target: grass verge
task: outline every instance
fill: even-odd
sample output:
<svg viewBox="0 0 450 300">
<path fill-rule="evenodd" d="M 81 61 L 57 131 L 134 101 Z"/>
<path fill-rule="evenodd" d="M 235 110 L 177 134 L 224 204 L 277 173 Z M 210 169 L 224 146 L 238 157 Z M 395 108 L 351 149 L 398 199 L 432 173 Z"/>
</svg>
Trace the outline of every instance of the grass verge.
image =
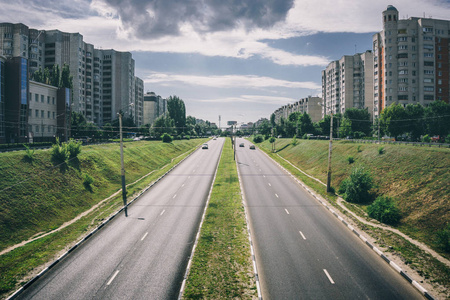
<svg viewBox="0 0 450 300">
<path fill-rule="evenodd" d="M 191 269 L 188 276 L 183 297 L 185 299 L 252 299 L 257 298 L 256 286 L 250 254 L 250 248 L 246 226 L 244 207 L 243 208 L 237 171 L 230 140 L 226 139 L 209 203 L 196 250 L 194 255 Z"/>
</svg>

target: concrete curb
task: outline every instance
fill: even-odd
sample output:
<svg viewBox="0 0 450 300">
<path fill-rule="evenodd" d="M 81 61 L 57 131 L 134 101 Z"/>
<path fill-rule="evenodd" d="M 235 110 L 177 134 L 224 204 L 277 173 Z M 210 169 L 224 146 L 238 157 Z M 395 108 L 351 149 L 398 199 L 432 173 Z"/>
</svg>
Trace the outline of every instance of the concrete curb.
<svg viewBox="0 0 450 300">
<path fill-rule="evenodd" d="M 317 196 L 312 190 L 308 188 L 305 184 L 277 162 L 265 152 L 261 150 L 261 151 L 289 175 L 300 185 L 307 191 L 320 203 L 336 217 L 351 231 L 357 236 L 371 249 L 376 253 L 387 263 L 405 279 L 411 284 L 427 299 L 434 300 L 434 297 L 428 293 L 428 291 L 424 288 L 416 281 L 409 277 L 397 264 L 386 257 L 384 253 L 373 245 L 362 235 L 352 226 L 350 225 L 329 206 L 326 202 L 321 196 Z"/>
<path fill-rule="evenodd" d="M 35 282 L 46 273 L 61 261 L 69 254 L 86 241 L 102 228 L 124 210 L 124 206 L 116 212 L 87 235 L 57 259 L 54 261 L 37 275 L 26 283 L 12 294 L 5 300 L 10 300 L 14 299 L 18 296 Z M 148 186 L 131 200 L 127 205 L 127 207 L 136 201 L 143 194 L 147 191 L 167 175 L 180 164 L 189 157 L 201 147 L 199 145 L 196 150 L 193 151 L 189 154 L 160 177 Z"/>
</svg>

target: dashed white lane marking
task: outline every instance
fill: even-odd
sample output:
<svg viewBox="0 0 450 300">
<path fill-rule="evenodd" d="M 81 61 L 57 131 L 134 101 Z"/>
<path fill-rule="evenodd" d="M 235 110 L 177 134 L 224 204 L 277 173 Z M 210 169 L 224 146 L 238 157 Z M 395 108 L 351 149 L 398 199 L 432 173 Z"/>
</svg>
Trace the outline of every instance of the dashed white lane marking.
<svg viewBox="0 0 450 300">
<path fill-rule="evenodd" d="M 304 235 L 300 230 L 299 232 L 300 234 L 305 241 L 306 239 L 306 237 Z"/>
<path fill-rule="evenodd" d="M 195 173 L 196 172 L 195 168 L 192 173 Z"/>
<path fill-rule="evenodd" d="M 184 184 L 183 183 L 181 187 L 184 187 L 186 185 Z"/>
<path fill-rule="evenodd" d="M 107 285 L 110 285 L 115 278 L 119 272 L 119 270 L 117 270 L 107 283 Z"/>
<path fill-rule="evenodd" d="M 280 197 L 275 193 L 275 195 L 278 199 Z"/>
<path fill-rule="evenodd" d="M 176 193 L 173 197 L 173 199 L 175 199 L 177 195 Z"/>
<path fill-rule="evenodd" d="M 288 215 L 289 215 L 289 212 L 286 208 L 285 210 Z"/>
<path fill-rule="evenodd" d="M 146 237 L 148 234 L 148 233 L 147 231 L 141 239 L 142 242 Z"/>
<path fill-rule="evenodd" d="M 323 269 L 324 272 L 328 278 L 331 283 L 331 284 L 335 284 L 335 283 L 328 272 L 327 271 L 326 269 Z"/>
<path fill-rule="evenodd" d="M 165 210 L 163 210 L 160 214 L 161 217 L 165 212 Z"/>
<path fill-rule="evenodd" d="M 192 176 L 188 176 L 188 179 L 192 178 L 190 177 Z"/>
<path fill-rule="evenodd" d="M 263 175 L 263 179 L 264 178 L 267 176 Z"/>
<path fill-rule="evenodd" d="M 268 183 L 269 186 L 272 186 L 270 185 L 272 184 Z"/>
<path fill-rule="evenodd" d="M 259 169 L 260 172 L 263 172 L 261 171 L 263 170 Z"/>
</svg>

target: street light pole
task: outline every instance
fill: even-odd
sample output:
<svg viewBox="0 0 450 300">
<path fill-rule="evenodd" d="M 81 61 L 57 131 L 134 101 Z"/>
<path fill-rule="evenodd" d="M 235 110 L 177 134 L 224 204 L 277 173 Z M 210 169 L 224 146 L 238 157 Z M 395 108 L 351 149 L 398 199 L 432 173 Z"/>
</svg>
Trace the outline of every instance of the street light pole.
<svg viewBox="0 0 450 300">
<path fill-rule="evenodd" d="M 125 176 L 124 161 L 123 150 L 123 146 L 122 127 L 122 114 L 120 111 L 119 116 L 120 138 L 120 146 L 121 166 L 121 171 L 122 187 L 122 191 L 124 210 L 126 218 L 128 216 L 127 211 L 127 198 L 126 193 Z"/>
<path fill-rule="evenodd" d="M 331 192 L 331 166 L 332 148 L 333 130 L 333 113 L 331 113 L 330 130 L 329 152 L 328 157 L 328 163 L 327 182 L 327 189 L 326 187 L 327 192 Z"/>
</svg>

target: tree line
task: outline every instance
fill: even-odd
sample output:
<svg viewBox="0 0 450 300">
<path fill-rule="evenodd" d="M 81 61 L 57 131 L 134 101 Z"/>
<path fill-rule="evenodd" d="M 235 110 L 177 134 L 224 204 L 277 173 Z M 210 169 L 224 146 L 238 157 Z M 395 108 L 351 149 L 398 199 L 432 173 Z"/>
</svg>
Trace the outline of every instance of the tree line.
<svg viewBox="0 0 450 300">
<path fill-rule="evenodd" d="M 367 109 L 360 109 L 352 108 L 348 109 L 342 114 L 338 113 L 333 115 L 333 137 L 342 138 L 361 138 L 372 139 L 385 136 L 393 138 L 397 140 L 401 139 L 411 141 L 422 141 L 429 142 L 433 136 L 436 141 L 445 142 L 450 142 L 450 105 L 442 101 L 434 101 L 426 107 L 419 104 L 409 104 L 405 106 L 398 104 L 390 105 L 381 112 L 379 119 L 372 120 L 371 116 Z M 270 120 L 263 121 L 256 129 L 266 139 L 272 136 L 307 138 L 309 136 L 322 136 L 326 139 L 330 134 L 331 116 L 327 115 L 318 122 L 313 122 L 307 113 L 293 112 L 286 118 L 281 118 L 277 121 L 274 113 L 271 115 Z"/>
<path fill-rule="evenodd" d="M 163 136 L 170 136 L 170 141 L 174 138 L 178 139 L 211 135 L 220 135 L 221 131 L 216 125 L 212 124 L 208 121 L 201 120 L 191 116 L 186 116 L 186 111 L 184 101 L 176 96 L 170 96 L 167 101 L 168 112 L 159 117 L 151 124 L 146 124 L 139 127 L 135 124 L 133 116 L 129 115 L 123 114 L 122 125 L 122 129 L 125 135 L 136 135 L 149 136 L 154 139 L 162 139 Z M 111 123 L 104 124 L 101 128 L 94 124 L 86 121 L 85 117 L 81 113 L 72 112 L 71 119 L 71 134 L 73 138 L 79 138 L 88 137 L 94 139 L 107 139 L 118 138 L 119 132 L 119 122 L 118 118 L 114 119 Z"/>
</svg>

